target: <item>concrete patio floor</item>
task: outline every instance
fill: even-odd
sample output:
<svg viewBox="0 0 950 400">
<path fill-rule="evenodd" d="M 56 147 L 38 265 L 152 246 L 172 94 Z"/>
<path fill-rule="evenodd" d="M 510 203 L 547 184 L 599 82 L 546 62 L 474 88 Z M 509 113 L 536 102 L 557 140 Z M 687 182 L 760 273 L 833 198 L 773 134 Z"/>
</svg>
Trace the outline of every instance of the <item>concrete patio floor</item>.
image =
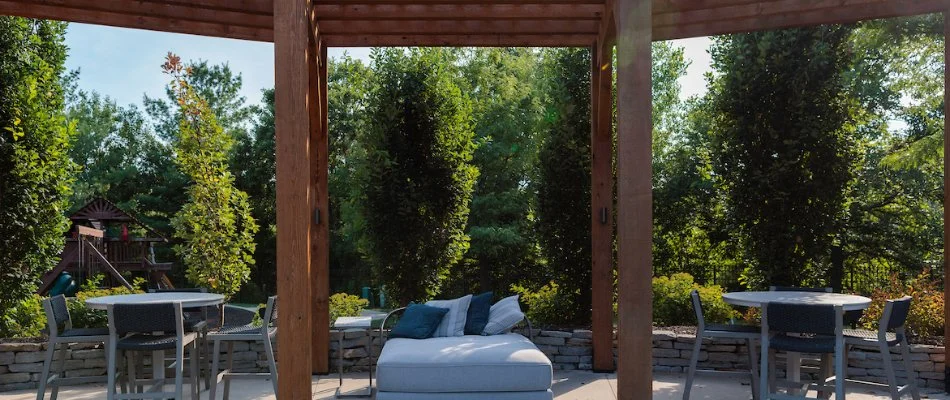
<svg viewBox="0 0 950 400">
<path fill-rule="evenodd" d="M 555 375 L 553 390 L 558 400 L 591 400 L 616 399 L 616 379 L 614 374 L 598 374 L 582 371 L 558 371 Z M 695 400 L 731 400 L 751 398 L 748 384 L 734 378 L 714 378 L 698 376 L 691 398 Z M 232 400 L 256 400 L 275 399 L 270 382 L 260 381 L 236 380 L 232 385 Z M 656 374 L 654 378 L 653 400 L 681 400 L 684 376 L 680 374 Z M 64 387 L 59 394 L 59 398 L 69 400 L 97 400 L 105 398 L 104 385 L 86 385 L 77 387 Z M 333 400 L 338 383 L 336 375 L 320 377 L 314 384 L 314 399 Z M 875 393 L 869 390 L 856 388 L 848 391 L 848 400 L 883 400 L 889 397 L 881 392 Z M 366 374 L 346 374 L 344 381 L 344 390 L 357 390 L 366 385 Z M 32 400 L 37 395 L 35 391 L 24 390 L 20 391 L 0 393 L 0 400 Z M 930 390 L 924 390 L 922 394 L 924 398 L 950 400 L 950 396 Z M 206 390 L 201 396 L 201 400 L 207 400 L 208 394 Z M 220 386 L 217 399 L 223 398 Z"/>
</svg>

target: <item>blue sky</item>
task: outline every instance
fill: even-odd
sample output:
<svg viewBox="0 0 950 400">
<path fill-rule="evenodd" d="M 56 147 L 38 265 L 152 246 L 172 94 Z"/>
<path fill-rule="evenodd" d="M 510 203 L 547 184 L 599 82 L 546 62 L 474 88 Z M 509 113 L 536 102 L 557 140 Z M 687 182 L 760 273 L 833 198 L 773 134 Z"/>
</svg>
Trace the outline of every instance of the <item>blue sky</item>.
<svg viewBox="0 0 950 400">
<path fill-rule="evenodd" d="M 243 93 L 249 103 L 259 103 L 262 89 L 274 87 L 274 63 L 273 44 L 266 43 L 139 30 L 73 23 L 69 25 L 65 42 L 70 48 L 66 64 L 69 70 L 80 69 L 79 86 L 82 90 L 95 91 L 113 98 L 121 105 L 133 104 L 140 105 L 144 94 L 154 97 L 163 95 L 168 78 L 161 73 L 160 66 L 169 50 L 186 60 L 204 59 L 213 64 L 227 63 L 233 70 L 243 76 Z M 692 62 L 686 77 L 681 80 L 684 96 L 705 93 L 704 72 L 709 70 L 710 59 L 706 51 L 710 41 L 706 38 L 674 41 L 677 45 L 685 47 L 687 56 Z M 341 56 L 344 51 L 352 56 L 368 60 L 369 48 L 329 49 L 329 57 Z"/>
</svg>

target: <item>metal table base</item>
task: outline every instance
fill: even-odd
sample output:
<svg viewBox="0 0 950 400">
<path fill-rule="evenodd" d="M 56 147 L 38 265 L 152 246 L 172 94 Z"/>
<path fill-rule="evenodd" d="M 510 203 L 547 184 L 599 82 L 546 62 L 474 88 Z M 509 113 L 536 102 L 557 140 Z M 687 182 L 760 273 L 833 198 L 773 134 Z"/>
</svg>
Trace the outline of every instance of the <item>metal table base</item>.
<svg viewBox="0 0 950 400">
<path fill-rule="evenodd" d="M 373 360 L 372 347 L 373 345 L 371 328 L 358 328 L 334 329 L 339 332 L 338 343 L 338 367 L 339 385 L 335 393 L 335 398 L 371 398 L 373 395 Z M 365 346 L 369 362 L 368 368 L 369 372 L 369 385 L 359 390 L 348 392 L 341 392 L 343 384 L 343 341 L 346 331 L 359 331 L 366 332 L 368 340 Z"/>
</svg>

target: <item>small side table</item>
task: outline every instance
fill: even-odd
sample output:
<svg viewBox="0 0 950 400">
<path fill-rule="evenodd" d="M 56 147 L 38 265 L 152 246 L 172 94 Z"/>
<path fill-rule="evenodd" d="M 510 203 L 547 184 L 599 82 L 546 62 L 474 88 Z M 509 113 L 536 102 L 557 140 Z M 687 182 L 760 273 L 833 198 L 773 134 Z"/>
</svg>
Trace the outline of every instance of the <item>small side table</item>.
<svg viewBox="0 0 950 400">
<path fill-rule="evenodd" d="M 338 332 L 338 366 L 339 384 L 335 394 L 335 398 L 371 398 L 373 394 L 373 358 L 372 321 L 371 317 L 339 317 L 333 324 L 331 328 L 331 332 Z M 354 332 L 356 331 L 365 332 L 367 335 L 367 343 L 365 346 L 370 362 L 368 366 L 369 374 L 369 386 L 355 392 L 341 393 L 343 382 L 343 340 L 346 332 Z"/>
</svg>

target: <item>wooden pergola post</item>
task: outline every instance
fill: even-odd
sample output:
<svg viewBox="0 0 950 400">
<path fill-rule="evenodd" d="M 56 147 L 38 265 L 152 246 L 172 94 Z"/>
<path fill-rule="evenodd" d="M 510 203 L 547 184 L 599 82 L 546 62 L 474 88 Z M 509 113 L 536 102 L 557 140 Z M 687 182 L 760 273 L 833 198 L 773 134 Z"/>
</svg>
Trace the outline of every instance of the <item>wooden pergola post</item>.
<svg viewBox="0 0 950 400">
<path fill-rule="evenodd" d="M 618 292 L 618 356 L 617 389 L 618 399 L 627 400 L 647 399 L 652 397 L 652 150 L 652 93 L 651 84 L 652 0 L 616 0 L 614 12 L 617 31 L 618 85 L 617 171 Z"/>
<path fill-rule="evenodd" d="M 322 45 L 316 24 L 312 23 L 310 31 L 308 58 L 309 78 L 309 95 L 315 105 L 313 109 L 308 110 L 310 118 L 310 130 L 311 206 L 314 212 L 311 228 L 311 272 L 310 279 L 312 327 L 312 374 L 327 374 L 329 369 L 329 272 L 328 173 L 328 127 L 327 104 L 327 71 L 326 46 Z"/>
<path fill-rule="evenodd" d="M 312 302 L 303 299 L 310 299 L 311 238 L 314 227 L 311 175 L 311 131 L 310 116 L 317 112 L 318 105 L 310 95 L 310 77 L 312 49 L 309 45 L 313 31 L 310 27 L 309 0 L 274 0 L 275 94 L 277 237 L 277 287 L 280 305 L 278 321 L 281 330 L 278 336 L 278 348 L 280 371 L 278 394 L 281 399 L 308 399 L 312 397 L 311 382 L 312 364 L 311 360 L 312 334 L 311 324 Z"/>
<path fill-rule="evenodd" d="M 598 372 L 615 371 L 613 349 L 613 178 L 612 165 L 613 161 L 612 116 L 612 61 L 613 45 L 599 40 L 591 49 L 591 207 L 592 271 L 592 321 L 593 369 Z"/>
</svg>

